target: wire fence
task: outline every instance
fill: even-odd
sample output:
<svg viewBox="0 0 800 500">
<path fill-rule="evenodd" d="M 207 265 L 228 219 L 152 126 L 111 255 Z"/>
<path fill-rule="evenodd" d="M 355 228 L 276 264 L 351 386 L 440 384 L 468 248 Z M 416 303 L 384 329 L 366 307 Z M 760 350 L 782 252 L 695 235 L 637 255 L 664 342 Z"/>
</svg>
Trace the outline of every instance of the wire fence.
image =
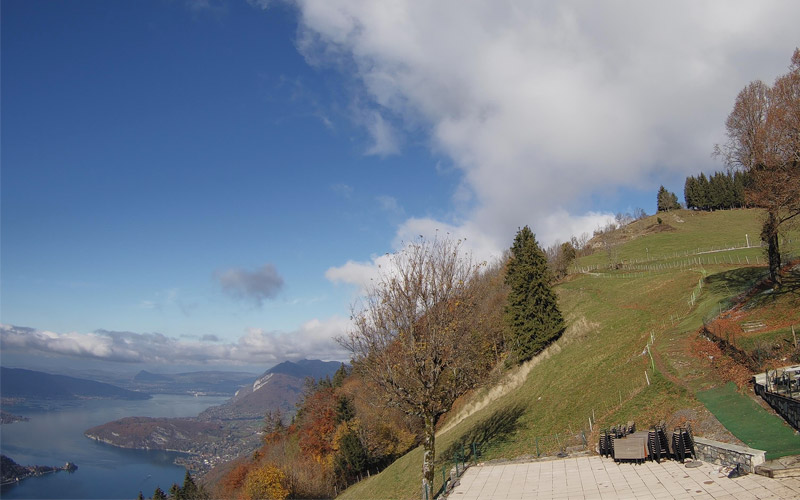
<svg viewBox="0 0 800 500">
<path fill-rule="evenodd" d="M 726 264 L 733 265 L 763 265 L 768 263 L 765 257 L 760 255 L 742 255 L 742 250 L 757 250 L 762 251 L 765 247 L 762 241 L 755 245 L 747 239 L 745 245 L 736 244 L 698 248 L 692 250 L 676 251 L 671 254 L 665 253 L 658 255 L 651 255 L 649 250 L 645 258 L 629 258 L 614 262 L 581 266 L 576 263 L 572 268 L 573 272 L 579 274 L 589 274 L 601 271 L 648 271 L 653 272 L 692 268 L 697 266 Z M 796 240 L 784 237 L 780 242 L 781 248 L 790 248 L 790 251 L 782 254 L 783 262 L 798 252 L 795 246 Z"/>
</svg>

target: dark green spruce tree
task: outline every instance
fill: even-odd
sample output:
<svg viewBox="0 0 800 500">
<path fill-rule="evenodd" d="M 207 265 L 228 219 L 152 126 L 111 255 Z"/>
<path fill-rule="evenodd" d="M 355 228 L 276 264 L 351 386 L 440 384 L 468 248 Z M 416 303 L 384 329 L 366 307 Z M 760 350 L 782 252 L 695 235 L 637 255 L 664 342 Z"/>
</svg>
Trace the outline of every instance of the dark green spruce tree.
<svg viewBox="0 0 800 500">
<path fill-rule="evenodd" d="M 659 189 L 657 196 L 657 212 L 667 211 L 675 209 L 681 209 L 676 195 L 668 190 L 662 185 Z"/>
<path fill-rule="evenodd" d="M 505 280 L 510 289 L 504 316 L 512 331 L 511 348 L 518 362 L 522 362 L 531 358 L 560 336 L 566 327 L 557 303 L 557 296 L 550 286 L 551 277 L 546 258 L 529 227 L 526 226 L 518 231 L 511 249 L 511 256 L 508 263 Z"/>
</svg>

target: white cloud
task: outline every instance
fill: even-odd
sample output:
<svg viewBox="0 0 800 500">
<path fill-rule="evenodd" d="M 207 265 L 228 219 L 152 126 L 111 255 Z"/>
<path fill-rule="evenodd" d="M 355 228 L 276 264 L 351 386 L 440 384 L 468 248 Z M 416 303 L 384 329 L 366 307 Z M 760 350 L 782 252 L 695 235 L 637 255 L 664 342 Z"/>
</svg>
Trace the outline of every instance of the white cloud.
<svg viewBox="0 0 800 500">
<path fill-rule="evenodd" d="M 378 278 L 380 266 L 390 266 L 390 257 L 387 255 L 373 256 L 369 262 L 359 262 L 350 260 L 342 266 L 334 267 L 329 268 L 325 273 L 325 278 L 334 283 L 343 283 L 357 286 L 360 291 L 365 291 L 368 287 L 371 281 Z"/>
<path fill-rule="evenodd" d="M 537 226 L 539 232 L 536 235 L 538 242 L 548 242 L 547 245 L 557 241 L 563 242 L 568 241 L 573 236 L 580 237 L 584 232 L 591 236 L 596 229 L 604 227 L 615 220 L 614 215 L 601 213 L 592 212 L 579 216 L 573 216 L 569 214 L 564 210 L 559 210 L 545 216 Z"/>
<path fill-rule="evenodd" d="M 543 244 L 568 237 L 566 228 L 583 231 L 597 221 L 598 214 L 572 214 L 582 199 L 612 186 L 657 187 L 656 176 L 678 178 L 701 169 L 719 168 L 709 157 L 714 143 L 722 141 L 724 121 L 740 88 L 757 77 L 768 81 L 784 71 L 794 47 L 800 43 L 796 22 L 800 15 L 800 3 L 773 1 L 592 2 L 580 1 L 537 2 L 456 0 L 431 2 L 399 1 L 395 2 L 296 0 L 300 15 L 298 46 L 311 64 L 335 64 L 359 83 L 353 99 L 369 118 L 363 123 L 375 141 L 369 152 L 385 155 L 399 150 L 402 129 L 427 132 L 432 150 L 449 156 L 464 178 L 456 197 L 473 201 L 456 226 L 466 232 L 484 235 L 497 246 L 508 245 L 517 227 L 530 224 Z"/>
<path fill-rule="evenodd" d="M 399 140 L 396 133 L 390 123 L 386 121 L 380 113 L 376 112 L 370 112 L 365 119 L 365 126 L 371 137 L 372 143 L 364 153 L 367 155 L 387 156 L 396 154 L 400 152 Z"/>
<path fill-rule="evenodd" d="M 475 263 L 492 261 L 501 255 L 504 249 L 497 246 L 493 240 L 469 222 L 458 227 L 428 218 L 410 218 L 400 225 L 392 248 L 397 251 L 421 237 L 430 240 L 437 238 L 447 238 L 461 241 L 462 248 L 464 257 L 471 257 Z M 391 273 L 394 265 L 390 254 L 372 256 L 370 261 L 363 262 L 349 261 L 341 266 L 329 268 L 324 275 L 330 282 L 355 285 L 361 294 L 365 292 L 372 281 L 378 279 L 381 273 Z"/>
<path fill-rule="evenodd" d="M 347 353 L 335 342 L 334 338 L 345 333 L 350 324 L 349 320 L 336 316 L 323 320 L 315 319 L 305 323 L 293 332 L 278 332 L 257 328 L 250 328 L 235 342 L 221 342 L 215 335 L 205 335 L 196 340 L 176 339 L 157 333 L 140 333 L 99 330 L 91 333 L 68 332 L 62 333 L 38 330 L 31 328 L 0 324 L 0 346 L 4 352 L 22 353 L 34 356 L 51 356 L 133 363 L 159 363 L 197 365 L 272 364 L 286 360 L 304 359 L 347 360 Z"/>
</svg>

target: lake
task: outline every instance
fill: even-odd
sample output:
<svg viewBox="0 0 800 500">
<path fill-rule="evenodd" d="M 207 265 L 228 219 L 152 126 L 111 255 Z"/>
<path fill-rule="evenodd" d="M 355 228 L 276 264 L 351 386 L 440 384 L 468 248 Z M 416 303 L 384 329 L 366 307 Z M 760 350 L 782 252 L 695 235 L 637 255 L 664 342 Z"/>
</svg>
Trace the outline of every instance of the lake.
<svg viewBox="0 0 800 500">
<path fill-rule="evenodd" d="M 37 465 L 62 466 L 69 460 L 79 467 L 73 474 L 64 471 L 26 479 L 17 484 L 3 487 L 0 496 L 4 499 L 135 499 L 141 490 L 147 499 L 158 486 L 166 492 L 173 483 L 183 484 L 185 469 L 172 463 L 178 454 L 167 452 L 123 449 L 90 440 L 83 435 L 84 431 L 94 426 L 128 416 L 173 417 L 195 416 L 207 408 L 225 402 L 229 397 L 202 397 L 167 395 L 154 395 L 152 399 L 143 401 L 93 400 L 44 405 L 39 407 L 3 406 L 5 411 L 28 417 L 31 421 L 0 425 L 0 450 L 20 465 Z"/>
</svg>

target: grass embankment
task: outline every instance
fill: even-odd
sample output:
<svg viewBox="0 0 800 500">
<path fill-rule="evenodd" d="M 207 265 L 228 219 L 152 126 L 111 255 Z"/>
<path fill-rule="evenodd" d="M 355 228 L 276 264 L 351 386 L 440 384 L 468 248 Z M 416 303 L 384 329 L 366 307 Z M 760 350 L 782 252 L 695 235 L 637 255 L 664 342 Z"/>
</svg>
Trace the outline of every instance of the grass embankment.
<svg viewBox="0 0 800 500">
<path fill-rule="evenodd" d="M 725 276 L 745 259 L 763 255 L 760 249 L 749 248 L 729 251 L 734 257 L 715 263 L 688 262 L 687 255 L 698 250 L 745 245 L 745 233 L 750 235 L 751 244 L 760 227 L 760 213 L 751 209 L 703 214 L 681 211 L 661 217 L 675 229 L 654 233 L 655 216 L 636 222 L 626 240 L 619 243 L 615 255 L 651 267 L 635 273 L 625 269 L 599 269 L 595 272 L 570 277 L 557 287 L 560 305 L 569 325 L 566 334 L 530 366 L 516 369 L 507 375 L 507 390 L 483 388 L 468 396 L 441 426 L 436 445 L 438 461 L 435 489 L 442 487 L 442 469 L 462 443 L 477 445 L 481 460 L 516 457 L 556 451 L 566 445 L 565 438 L 582 439 L 583 431 L 591 444 L 595 438 L 589 434 L 589 418 L 594 417 L 594 430 L 634 419 L 642 427 L 671 418 L 678 410 L 705 411 L 693 393 L 699 388 L 707 388 L 707 366 L 687 352 L 687 340 L 694 337 L 704 318 L 713 315 L 723 301 L 747 290 L 764 272 L 763 268 L 746 267 Z M 418 447 L 381 473 L 348 489 L 339 498 L 416 498 L 420 497 L 422 452 Z M 599 253 L 579 260 L 578 266 L 600 266 L 609 255 Z M 652 362 L 645 348 L 654 338 Z M 682 253 L 685 264 L 677 264 Z"/>
<path fill-rule="evenodd" d="M 767 450 L 766 458 L 769 460 L 789 455 L 800 454 L 800 442 L 793 430 L 765 410 L 749 397 L 738 392 L 736 387 L 732 382 L 722 386 L 697 393 L 697 396 L 714 414 L 722 424 L 749 446 L 756 449 Z"/>
</svg>

